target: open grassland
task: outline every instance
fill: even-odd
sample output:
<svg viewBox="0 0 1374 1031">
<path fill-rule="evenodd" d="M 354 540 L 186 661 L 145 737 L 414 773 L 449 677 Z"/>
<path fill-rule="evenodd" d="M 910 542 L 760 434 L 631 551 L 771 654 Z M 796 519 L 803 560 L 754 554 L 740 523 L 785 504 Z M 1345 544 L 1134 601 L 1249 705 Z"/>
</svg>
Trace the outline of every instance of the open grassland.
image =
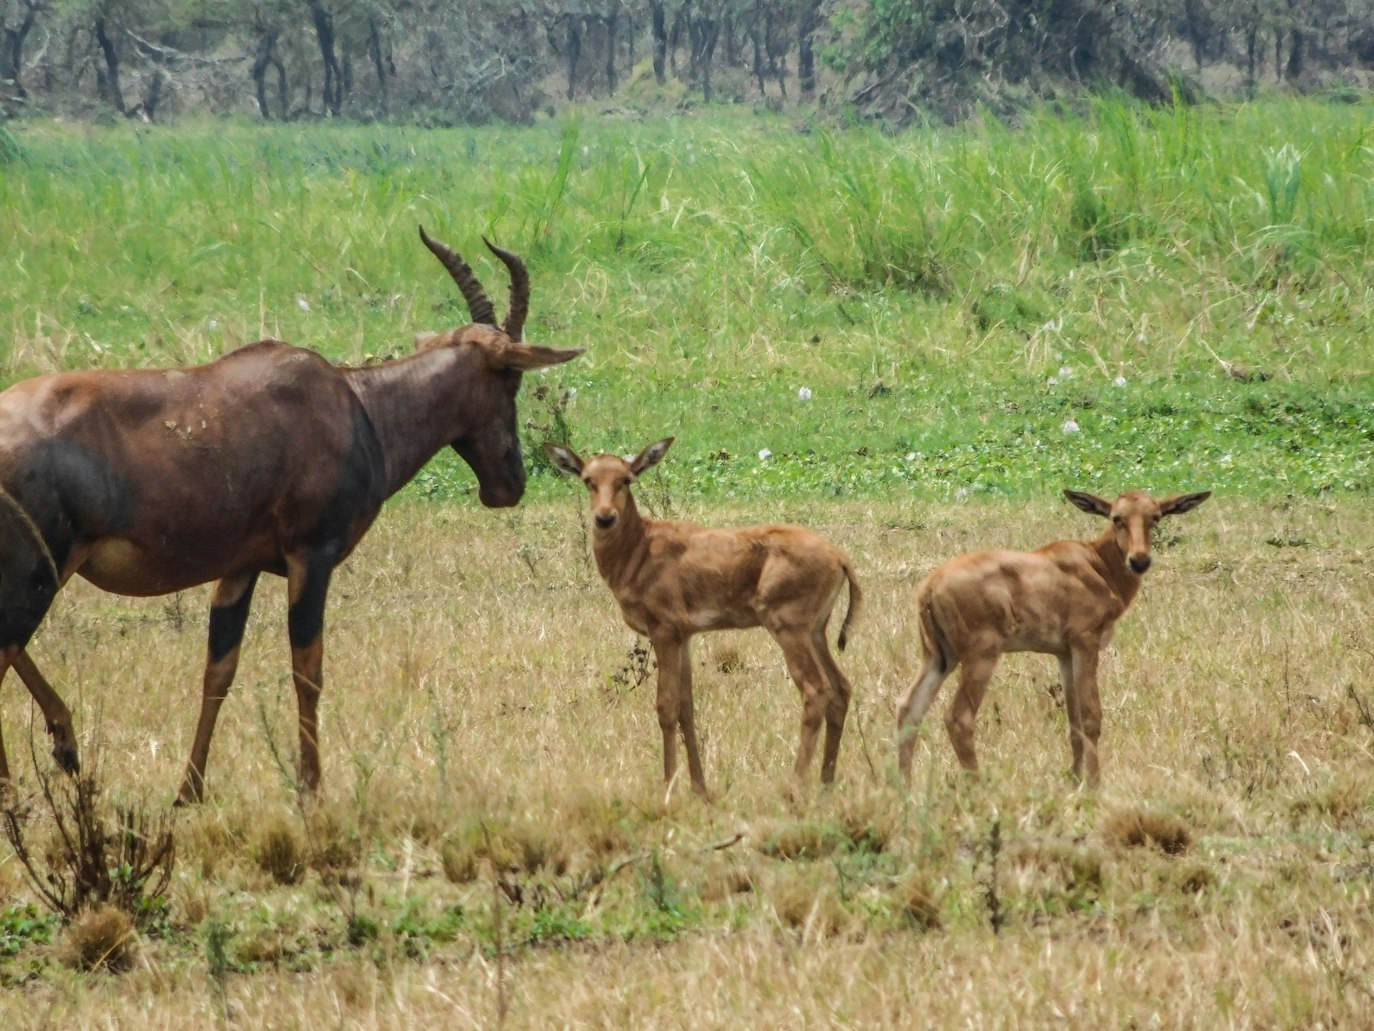
<svg viewBox="0 0 1374 1031">
<path fill-rule="evenodd" d="M 264 585 L 209 765 L 210 802 L 176 816 L 177 863 L 167 906 L 134 941 L 125 975 L 77 975 L 65 967 L 71 935 L 37 913 L 10 908 L 0 938 L 0 1021 L 6 1028 L 161 1027 L 508 1027 L 967 1026 L 1334 1026 L 1368 1009 L 1374 965 L 1374 691 L 1370 690 L 1373 513 L 1356 503 L 1215 501 L 1169 527 L 1141 597 L 1104 660 L 1104 789 L 1094 798 L 1070 786 L 1066 722 L 1050 658 L 1009 656 L 991 689 L 980 726 L 985 778 L 970 783 L 958 769 L 937 718 L 924 726 L 912 794 L 893 784 L 895 702 L 919 660 L 908 601 L 919 576 L 948 553 L 988 542 L 1024 546 L 1100 525 L 1062 502 L 798 504 L 795 513 L 851 548 L 869 594 L 867 614 L 842 661 L 857 687 L 835 789 L 788 797 L 800 708 L 777 651 L 761 632 L 712 634 L 697 641 L 698 717 L 714 804 L 662 789 L 652 683 L 586 553 L 580 498 L 494 515 L 447 503 L 394 506 L 339 574 L 332 612 L 322 726 L 326 789 L 317 812 L 298 811 L 290 764 L 293 718 L 279 584 Z M 72 701 L 87 761 L 98 760 L 110 797 L 161 808 L 175 789 L 192 728 L 203 648 L 204 591 L 168 600 L 125 601 L 74 584 L 61 598 L 35 653 Z M 12 686 L 3 713 L 26 792 L 34 789 L 30 707 Z M 0 862 L 0 888 L 11 905 L 33 898 L 14 860 Z M 686 512 L 741 522 L 773 515 L 766 504 Z M 29 834 L 40 844 L 52 828 L 35 816 Z"/>
<path fill-rule="evenodd" d="M 952 496 L 957 492 L 1043 497 L 1071 480 L 1107 491 L 1124 482 L 1272 495 L 1367 488 L 1371 478 L 1374 160 L 1369 106 L 1283 101 L 1230 109 L 1149 110 L 1104 101 L 1080 118 L 1041 114 L 1016 132 L 993 123 L 889 137 L 868 129 L 828 130 L 728 112 L 710 117 L 571 121 L 522 129 L 239 127 L 89 129 L 44 125 L 16 129 L 17 156 L 0 166 L 0 339 L 0 375 L 11 378 L 51 368 L 206 360 L 243 341 L 273 335 L 351 362 L 409 350 L 411 333 L 466 321 L 453 287 L 415 237 L 419 221 L 469 255 L 497 297 L 505 282 L 477 242 L 482 231 L 529 257 L 535 285 L 529 339 L 589 347 L 528 410 L 544 433 L 566 424 L 577 448 L 629 450 L 673 432 L 682 479 L 708 495 Z M 417 489 L 443 497 L 465 492 L 470 480 L 442 462 L 422 475 Z"/>
<path fill-rule="evenodd" d="M 241 666 L 209 759 L 209 803 L 175 815 L 176 864 L 165 900 L 145 906 L 118 975 L 73 970 L 95 931 L 60 928 L 3 845 L 0 860 L 0 1026 L 7 1028 L 981 1026 L 1335 1026 L 1374 1006 L 1374 557 L 1373 154 L 1369 107 L 1283 101 L 1233 109 L 1149 111 L 1105 101 L 1083 115 L 892 136 L 736 115 L 425 132 L 382 127 L 11 128 L 0 153 L 0 381 L 54 369 L 202 361 L 259 336 L 279 336 L 352 363 L 409 350 L 411 334 L 467 321 L 453 286 L 414 236 L 417 221 L 465 251 L 502 307 L 506 281 L 479 250 L 481 231 L 528 256 L 534 277 L 531 340 L 589 349 L 581 359 L 527 380 L 520 405 L 527 439 L 626 452 L 671 433 L 679 442 L 637 493 L 653 512 L 724 523 L 787 519 L 817 527 L 852 553 L 870 602 L 843 664 L 857 687 L 834 790 L 788 796 L 800 709 L 776 648 L 758 631 L 697 641 L 698 721 L 714 803 L 662 791 L 652 665 L 590 565 L 582 489 L 536 464 L 523 508 L 483 512 L 457 459 L 440 455 L 390 509 L 337 576 L 328 614 L 321 804 L 303 812 L 294 789 L 295 719 L 280 584 L 260 587 Z M 994 679 L 980 722 L 981 782 L 959 775 L 936 713 L 923 729 L 913 792 L 893 783 L 895 705 L 920 659 L 909 597 L 922 574 L 957 551 L 1095 534 L 1101 526 L 1057 497 L 1064 488 L 1216 491 L 1206 507 L 1162 526 L 1157 563 L 1104 660 L 1104 789 L 1085 796 L 1068 783 L 1069 737 L 1051 658 L 1011 656 Z M 34 640 L 34 656 L 72 704 L 84 754 L 114 803 L 160 813 L 179 782 L 199 698 L 207 592 L 132 601 L 71 584 Z M 9 682 L 0 711 L 39 869 L 53 863 L 53 821 L 34 796 L 49 747 L 24 691 Z"/>
</svg>

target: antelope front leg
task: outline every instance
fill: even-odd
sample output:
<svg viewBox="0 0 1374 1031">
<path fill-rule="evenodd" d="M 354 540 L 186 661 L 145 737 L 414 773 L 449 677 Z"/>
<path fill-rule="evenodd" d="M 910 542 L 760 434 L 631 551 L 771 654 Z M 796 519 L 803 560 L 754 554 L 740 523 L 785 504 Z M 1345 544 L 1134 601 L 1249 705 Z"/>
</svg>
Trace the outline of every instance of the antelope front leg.
<svg viewBox="0 0 1374 1031">
<path fill-rule="evenodd" d="M 12 665 L 41 709 L 53 743 L 52 753 L 59 766 L 68 774 L 77 774 L 80 768 L 77 746 L 70 711 L 61 698 L 46 680 L 24 649 L 8 649 L 3 657 L 7 665 Z M 7 764 L 3 769 L 7 778 Z"/>
<path fill-rule="evenodd" d="M 656 709 L 663 740 L 663 767 L 665 787 L 671 787 L 677 771 L 677 734 L 682 712 L 680 689 L 685 649 L 683 640 L 672 634 L 651 636 L 651 643 L 658 665 Z"/>
<path fill-rule="evenodd" d="M 1100 774 L 1098 746 L 1102 716 L 1097 674 L 1099 655 L 1097 646 L 1075 648 L 1072 655 L 1074 690 L 1078 711 L 1078 726 L 1074 741 L 1074 776 L 1080 777 L 1086 788 L 1093 789 L 1099 786 Z"/>
<path fill-rule="evenodd" d="M 320 783 L 320 766 L 318 742 L 317 706 L 322 687 L 323 623 L 325 602 L 334 564 L 332 555 L 316 551 L 302 558 L 288 558 L 288 631 L 292 655 L 293 680 L 297 695 L 300 745 L 300 786 L 307 794 L 314 794 Z"/>
<path fill-rule="evenodd" d="M 690 638 L 685 638 L 681 644 L 678 683 L 679 722 L 686 751 L 690 778 L 694 792 L 704 798 L 709 798 L 694 725 L 694 698 L 690 652 Z"/>
<path fill-rule="evenodd" d="M 235 676 L 240 653 L 240 647 L 258 574 L 253 572 L 220 580 L 213 590 L 209 620 L 206 665 L 204 672 L 202 702 L 193 744 L 177 799 L 178 805 L 202 802 L 204 792 L 204 774 L 210 744 L 219 711 Z"/>
<path fill-rule="evenodd" d="M 1073 652 L 1058 656 L 1061 684 L 1069 729 L 1073 776 L 1077 779 L 1081 774 L 1083 750 L 1083 740 L 1077 686 L 1074 677 L 1074 667 Z"/>
</svg>

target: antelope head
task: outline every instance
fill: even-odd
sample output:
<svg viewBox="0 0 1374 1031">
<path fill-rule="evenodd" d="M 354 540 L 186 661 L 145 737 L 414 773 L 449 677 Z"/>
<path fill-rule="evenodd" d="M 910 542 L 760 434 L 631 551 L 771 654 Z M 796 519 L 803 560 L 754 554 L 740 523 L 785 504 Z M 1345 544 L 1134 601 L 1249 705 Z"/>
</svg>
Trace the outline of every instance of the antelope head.
<svg viewBox="0 0 1374 1031">
<path fill-rule="evenodd" d="M 1144 491 L 1128 491 L 1111 502 L 1085 492 L 1064 490 L 1065 497 L 1082 511 L 1110 519 L 1114 540 L 1130 571 L 1138 575 L 1145 573 L 1151 566 L 1152 531 L 1162 518 L 1192 510 L 1209 498 L 1211 492 L 1176 494 L 1157 500 Z"/>
<path fill-rule="evenodd" d="M 480 501 L 488 507 L 506 507 L 517 504 L 523 494 L 526 476 L 517 427 L 515 400 L 523 373 L 565 362 L 581 354 L 583 349 L 562 349 L 529 345 L 523 341 L 523 329 L 529 306 L 530 280 L 525 264 L 517 255 L 483 239 L 487 247 L 507 267 L 511 282 L 510 306 L 505 321 L 498 324 L 493 304 L 472 269 L 456 251 L 430 237 L 421 225 L 419 232 L 421 239 L 449 273 L 463 295 L 473 322 L 456 330 L 418 338 L 418 349 L 449 347 L 468 350 L 477 359 L 471 362 L 468 390 L 462 400 L 465 407 L 464 431 L 450 444 L 478 476 Z"/>
</svg>

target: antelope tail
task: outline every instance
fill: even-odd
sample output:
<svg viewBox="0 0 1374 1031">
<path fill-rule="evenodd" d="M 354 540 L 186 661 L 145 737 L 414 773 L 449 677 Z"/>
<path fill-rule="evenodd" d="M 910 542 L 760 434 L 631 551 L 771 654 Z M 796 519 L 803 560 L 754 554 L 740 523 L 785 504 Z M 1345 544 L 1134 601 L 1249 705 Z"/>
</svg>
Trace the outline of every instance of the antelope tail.
<svg viewBox="0 0 1374 1031">
<path fill-rule="evenodd" d="M 838 648 L 842 651 L 846 648 L 848 636 L 851 626 L 861 610 L 863 599 L 863 594 L 852 568 L 846 560 L 842 567 L 848 582 L 849 590 L 849 603 L 847 612 L 840 629 L 838 637 Z"/>
</svg>

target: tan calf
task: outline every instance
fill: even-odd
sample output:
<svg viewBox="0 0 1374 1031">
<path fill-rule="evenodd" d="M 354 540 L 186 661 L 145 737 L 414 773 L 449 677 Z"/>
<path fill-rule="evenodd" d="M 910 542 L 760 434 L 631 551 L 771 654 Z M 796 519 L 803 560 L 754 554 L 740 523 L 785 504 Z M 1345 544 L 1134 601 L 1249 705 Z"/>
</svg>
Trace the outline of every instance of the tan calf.
<svg viewBox="0 0 1374 1031">
<path fill-rule="evenodd" d="M 605 454 L 584 461 L 568 448 L 547 444 L 544 449 L 558 468 L 581 479 L 590 491 L 593 519 L 593 549 L 599 572 L 610 587 L 630 628 L 649 637 L 658 663 L 657 711 L 663 738 L 665 783 L 671 786 L 677 770 L 676 736 L 681 729 L 693 789 L 704 796 L 707 792 L 694 726 L 689 638 L 701 631 L 762 626 L 778 641 L 803 702 L 801 739 L 793 776 L 802 782 L 811 762 L 821 723 L 826 727 L 821 776 L 823 783 L 831 783 L 852 688 L 827 648 L 826 629 L 833 608 L 847 580 L 850 594 L 849 608 L 837 639 L 842 651 L 863 598 L 848 557 L 826 539 L 805 528 L 780 524 L 718 530 L 684 522 L 646 519 L 639 515 L 630 489 L 637 476 L 661 461 L 672 442 L 670 437 L 647 447 L 631 461 Z"/>
<path fill-rule="evenodd" d="M 1131 604 L 1151 563 L 1151 532 L 1162 517 L 1190 511 L 1211 496 L 1208 492 L 1175 495 L 1158 500 L 1141 491 L 1129 492 L 1110 502 L 1087 493 L 1065 490 L 1064 495 L 1081 510 L 1108 518 L 1111 523 L 1102 536 L 1092 542 L 1056 541 L 1033 552 L 983 551 L 961 555 L 939 566 L 917 587 L 916 604 L 925 659 L 920 675 L 901 701 L 898 718 L 898 767 L 909 782 L 917 727 L 944 681 L 957 665 L 963 665 L 958 691 L 945 716 L 946 729 L 962 767 L 977 770 L 974 734 L 976 715 L 997 662 L 1004 653 L 1030 651 L 1057 656 L 1069 722 L 1074 775 L 1094 788 L 1099 782 L 1098 742 L 1102 720 L 1097 671 L 1099 651 L 1109 642 L 1115 624 Z"/>
</svg>

